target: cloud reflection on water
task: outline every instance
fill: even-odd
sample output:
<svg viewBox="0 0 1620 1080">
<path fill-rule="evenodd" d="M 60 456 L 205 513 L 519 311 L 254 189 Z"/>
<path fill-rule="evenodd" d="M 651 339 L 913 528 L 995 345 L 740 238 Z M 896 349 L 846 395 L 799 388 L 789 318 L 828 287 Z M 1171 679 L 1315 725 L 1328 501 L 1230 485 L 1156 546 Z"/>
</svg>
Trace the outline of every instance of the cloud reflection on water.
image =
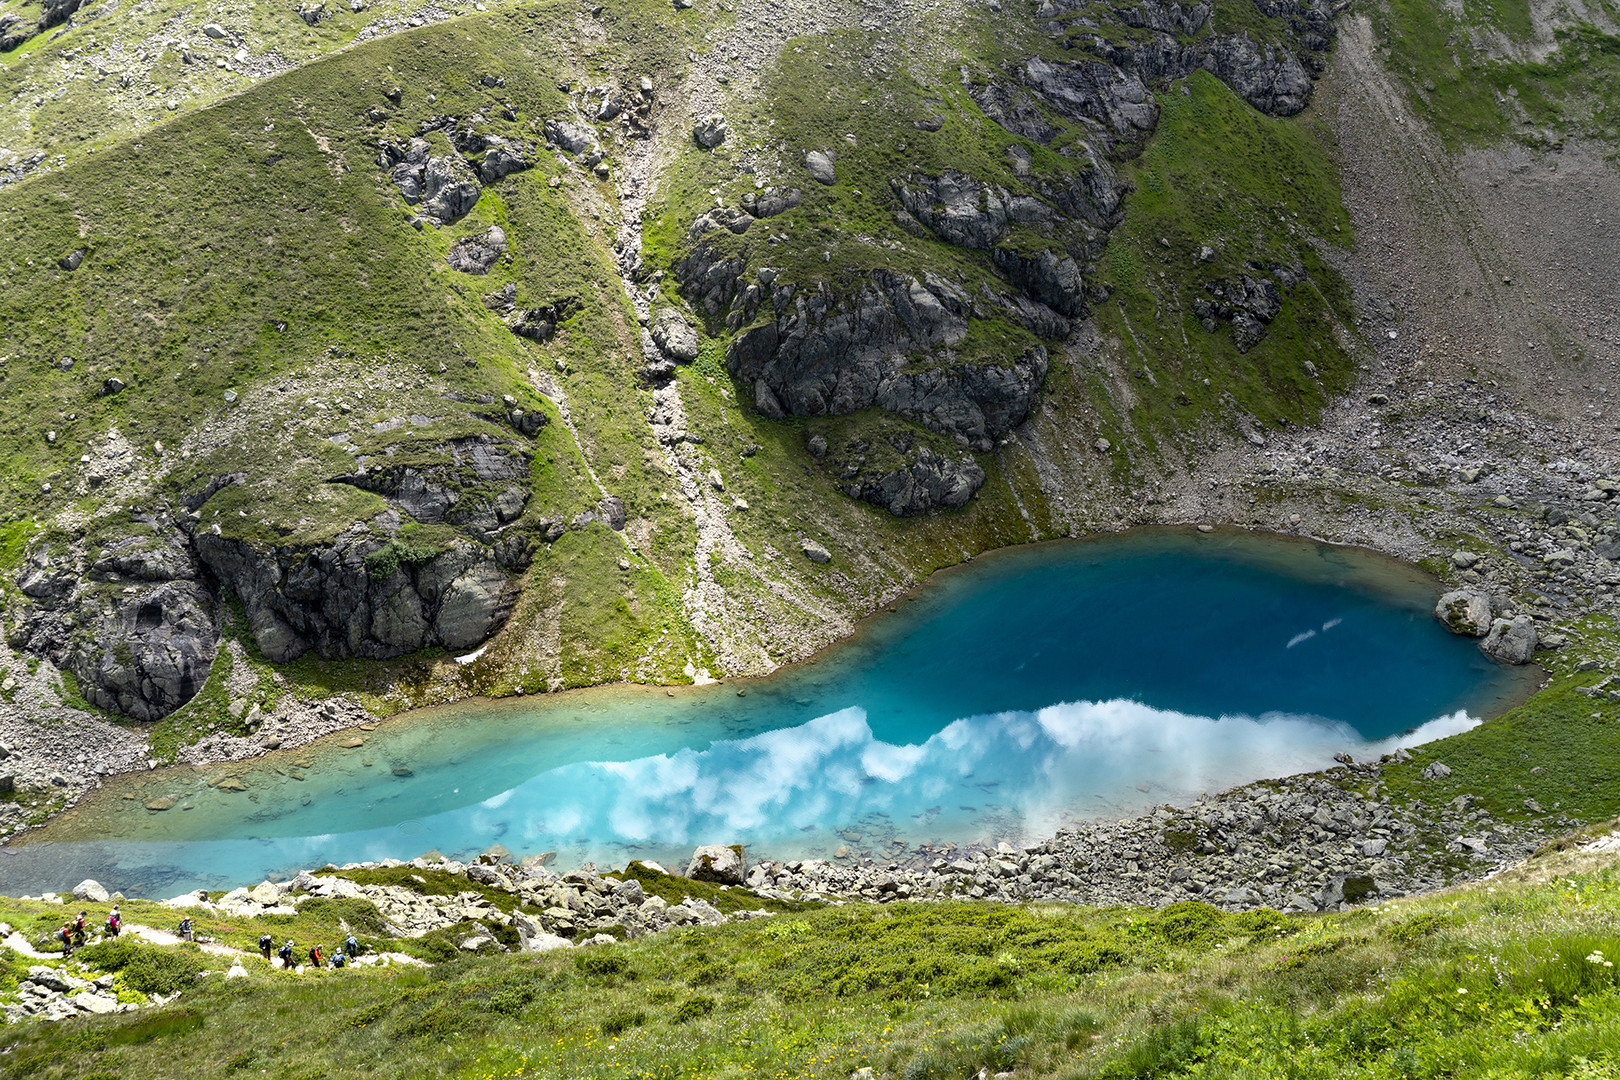
<svg viewBox="0 0 1620 1080">
<path fill-rule="evenodd" d="M 551 770 L 513 789 L 506 798 L 442 816 L 468 819 L 452 831 L 478 834 L 499 822 L 513 826 L 524 848 L 642 845 L 678 847 L 707 842 L 747 842 L 787 855 L 806 833 L 827 832 L 882 814 L 913 838 L 981 825 L 991 803 L 1002 833 L 1011 819 L 1024 835 L 1044 834 L 1075 813 L 1117 813 L 1250 781 L 1327 766 L 1339 750 L 1364 758 L 1467 730 L 1479 722 L 1461 712 L 1441 717 L 1405 735 L 1369 743 L 1344 724 L 1300 716 L 1199 717 L 1122 700 L 1057 704 L 1032 712 L 1005 712 L 956 720 L 921 744 L 891 744 L 875 738 L 863 709 L 850 708 L 754 737 L 621 762 L 583 762 Z"/>
</svg>

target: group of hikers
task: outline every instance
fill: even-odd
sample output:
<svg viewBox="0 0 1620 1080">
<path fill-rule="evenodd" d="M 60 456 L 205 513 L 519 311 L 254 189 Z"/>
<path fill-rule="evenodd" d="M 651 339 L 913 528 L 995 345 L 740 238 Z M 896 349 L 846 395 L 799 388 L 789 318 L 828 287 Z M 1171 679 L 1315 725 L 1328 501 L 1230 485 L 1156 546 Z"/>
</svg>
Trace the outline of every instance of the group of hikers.
<svg viewBox="0 0 1620 1080">
<path fill-rule="evenodd" d="M 355 935 L 349 934 L 339 949 L 332 950 L 329 957 L 318 944 L 309 947 L 306 954 L 308 966 L 312 968 L 344 968 L 358 957 L 361 945 Z M 64 957 L 70 956 L 74 948 L 85 946 L 88 934 L 88 911 L 81 910 L 74 921 L 65 922 L 56 936 L 61 943 Z M 276 951 L 272 934 L 266 933 L 259 937 L 259 950 L 264 960 L 271 963 L 273 951 L 280 960 L 284 969 L 291 970 L 296 965 L 296 945 L 290 938 Z M 115 939 L 121 934 L 122 922 L 119 906 L 114 905 L 105 922 L 103 940 Z M 179 923 L 178 936 L 184 941 L 196 941 L 192 919 L 188 915 Z"/>
<path fill-rule="evenodd" d="M 55 936 L 61 944 L 64 957 L 70 956 L 74 948 L 83 947 L 87 942 L 89 930 L 87 910 L 81 910 L 74 921 L 64 923 Z M 119 907 L 115 904 L 110 911 L 104 926 L 103 940 L 116 939 L 120 934 L 122 925 Z"/>
<path fill-rule="evenodd" d="M 329 958 L 319 944 L 309 946 L 306 955 L 308 967 L 312 969 L 326 967 L 337 969 L 345 967 L 359 956 L 360 944 L 354 935 L 350 934 L 339 949 L 332 950 Z M 278 950 L 274 950 L 284 969 L 292 970 L 297 962 L 297 948 L 293 939 L 288 939 Z M 261 954 L 266 961 L 271 961 L 275 938 L 266 932 L 259 938 L 259 947 Z"/>
</svg>

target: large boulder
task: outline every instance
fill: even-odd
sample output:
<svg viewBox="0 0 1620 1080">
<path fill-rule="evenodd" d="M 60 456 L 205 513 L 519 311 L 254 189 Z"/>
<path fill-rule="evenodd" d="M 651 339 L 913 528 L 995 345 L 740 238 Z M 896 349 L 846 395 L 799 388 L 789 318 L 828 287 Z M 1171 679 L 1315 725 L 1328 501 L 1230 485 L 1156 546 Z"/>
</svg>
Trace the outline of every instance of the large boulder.
<svg viewBox="0 0 1620 1080">
<path fill-rule="evenodd" d="M 694 852 L 685 875 L 691 879 L 733 885 L 741 885 L 745 882 L 747 868 L 745 851 L 742 845 L 705 845 L 697 848 Z"/>
<path fill-rule="evenodd" d="M 74 899 L 94 903 L 107 903 L 110 897 L 108 891 L 98 882 L 93 879 L 86 879 L 74 888 L 72 892 Z"/>
<path fill-rule="evenodd" d="M 1492 623 L 1480 647 L 1489 655 L 1509 664 L 1524 664 L 1532 658 L 1538 643 L 1539 635 L 1533 619 L 1527 615 L 1520 615 L 1511 619 L 1499 618 Z"/>
<path fill-rule="evenodd" d="M 694 127 L 694 139 L 702 149 L 712 149 L 722 144 L 726 139 L 728 132 L 726 121 L 723 115 L 717 113 L 707 115 L 701 118 Z"/>
<path fill-rule="evenodd" d="M 811 177 L 824 185 L 833 185 L 836 181 L 835 158 L 829 153 L 818 150 L 814 150 L 807 153 L 805 159 L 805 166 Z"/>
<path fill-rule="evenodd" d="M 650 333 L 654 342 L 664 355 L 679 363 L 690 363 L 697 358 L 699 350 L 699 339 L 695 330 L 678 311 L 672 308 L 664 308 L 653 322 Z"/>
<path fill-rule="evenodd" d="M 1457 590 L 1442 594 L 1434 610 L 1434 615 L 1454 633 L 1483 638 L 1491 631 L 1493 612 L 1489 596 L 1477 590 Z"/>
</svg>

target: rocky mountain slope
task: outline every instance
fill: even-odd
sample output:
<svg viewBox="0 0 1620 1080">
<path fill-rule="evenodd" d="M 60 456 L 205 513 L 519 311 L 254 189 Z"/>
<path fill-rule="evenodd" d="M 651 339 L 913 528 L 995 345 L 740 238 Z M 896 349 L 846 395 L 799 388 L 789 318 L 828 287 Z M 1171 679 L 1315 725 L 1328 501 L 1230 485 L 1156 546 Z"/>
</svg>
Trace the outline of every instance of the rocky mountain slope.
<svg viewBox="0 0 1620 1080">
<path fill-rule="evenodd" d="M 1418 558 L 1476 553 L 1435 567 L 1557 634 L 1604 646 L 1603 628 L 1574 623 L 1613 580 L 1612 427 L 1604 419 L 1619 236 L 1604 223 L 1615 26 L 1605 7 L 1482 13 L 1283 2 L 966 4 L 652 3 L 181 9 L 113 3 L 63 10 L 2 4 L 0 202 L 0 423 L 8 434 L 0 499 L 9 741 L 26 785 L 49 786 L 32 720 L 88 711 L 150 723 L 151 761 L 207 738 L 217 756 L 325 728 L 305 704 L 344 691 L 378 712 L 467 696 L 763 672 L 824 645 L 936 568 L 1004 544 L 1152 522 L 1233 524 L 1309 532 Z M 62 774 L 64 794 L 127 757 Z"/>
</svg>

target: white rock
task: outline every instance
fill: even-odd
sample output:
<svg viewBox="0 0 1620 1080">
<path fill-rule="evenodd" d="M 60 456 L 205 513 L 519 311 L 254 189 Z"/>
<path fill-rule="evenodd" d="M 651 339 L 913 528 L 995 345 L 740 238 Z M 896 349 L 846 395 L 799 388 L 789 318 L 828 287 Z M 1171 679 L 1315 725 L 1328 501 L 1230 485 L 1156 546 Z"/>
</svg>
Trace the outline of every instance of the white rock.
<svg viewBox="0 0 1620 1080">
<path fill-rule="evenodd" d="M 106 903 L 109 899 L 109 892 L 99 883 L 92 879 L 86 879 L 74 888 L 72 894 L 75 899 L 95 903 Z"/>
</svg>

